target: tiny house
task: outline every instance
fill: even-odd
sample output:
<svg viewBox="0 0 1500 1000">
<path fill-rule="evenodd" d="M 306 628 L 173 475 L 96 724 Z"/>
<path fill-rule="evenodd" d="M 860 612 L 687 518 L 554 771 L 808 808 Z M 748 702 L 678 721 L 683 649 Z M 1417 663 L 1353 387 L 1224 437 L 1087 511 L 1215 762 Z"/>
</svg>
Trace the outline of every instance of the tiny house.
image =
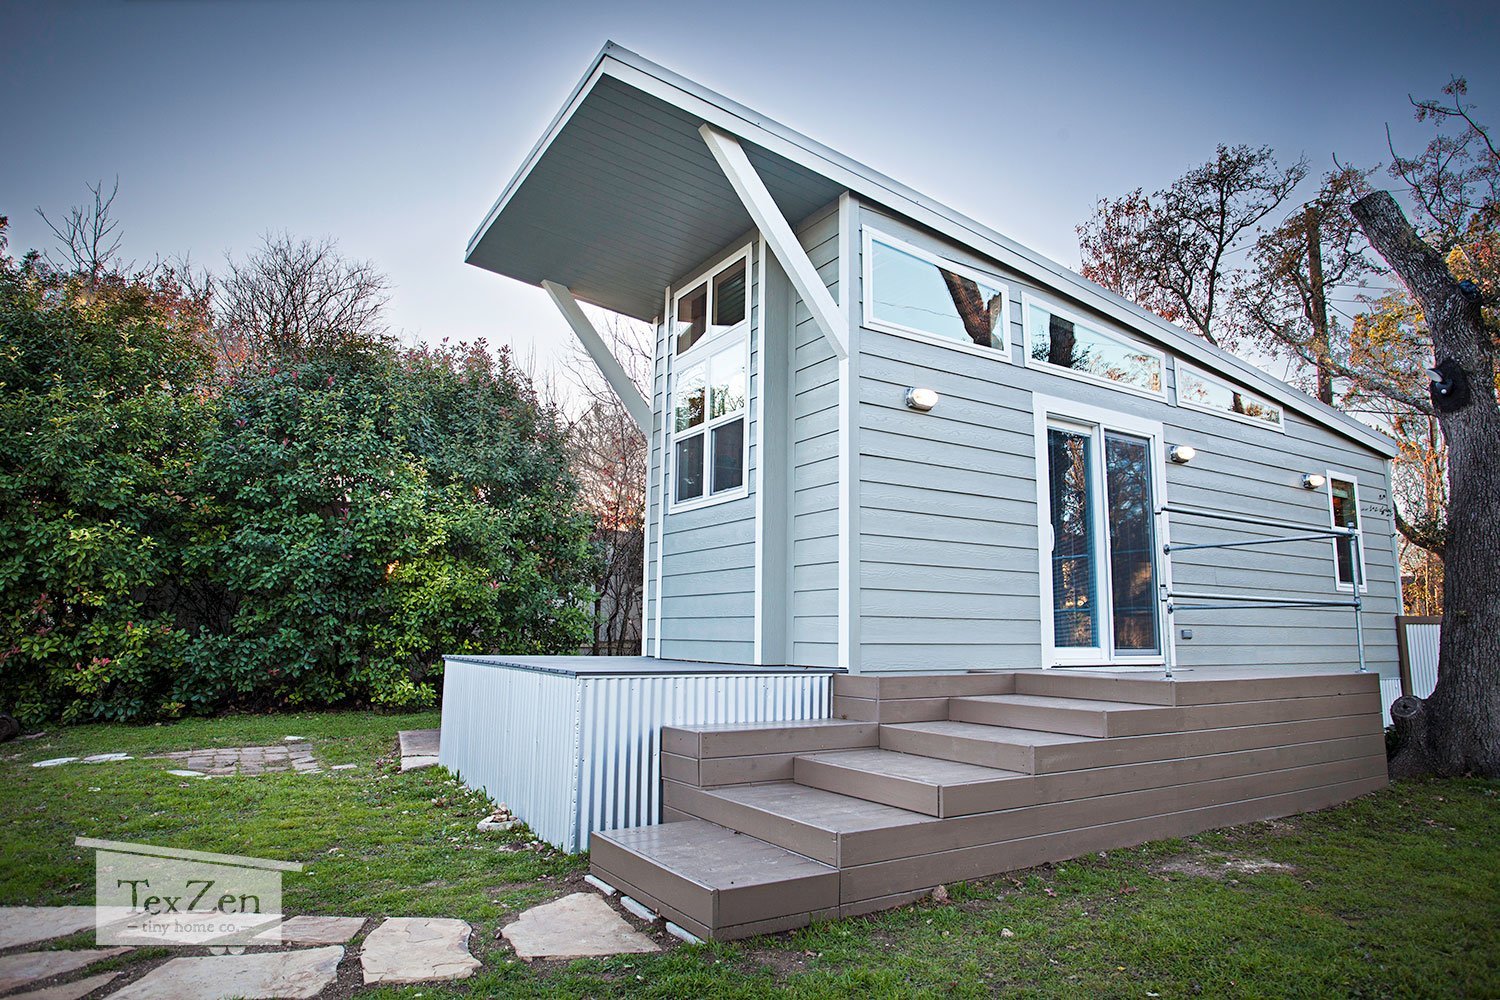
<svg viewBox="0 0 1500 1000">
<path fill-rule="evenodd" d="M 655 375 L 647 400 L 622 383 L 650 443 L 643 636 L 646 655 L 667 660 L 837 667 L 856 673 L 1076 666 L 1327 666 L 1356 667 L 1353 615 L 1323 607 L 1178 613 L 1169 633 L 1161 589 L 1315 601 L 1350 596 L 1359 571 L 1370 669 L 1394 673 L 1398 582 L 1389 487 L 1389 439 L 989 229 L 757 114 L 611 45 L 606 48 L 482 225 L 468 252 L 469 263 L 648 322 L 656 328 Z M 1279 546 L 1163 551 L 1164 545 L 1252 539 L 1270 522 L 1301 528 L 1354 527 L 1360 536 Z M 587 342 L 589 320 L 570 308 Z"/>
<path fill-rule="evenodd" d="M 1277 804 L 1223 815 L 1273 815 L 1356 794 L 1381 782 L 1377 675 L 1395 675 L 1399 581 L 1389 493 L 1393 443 L 1383 435 L 940 203 L 622 48 L 607 44 L 486 217 L 468 247 L 468 263 L 546 289 L 649 440 L 642 661 L 619 665 L 651 686 L 685 675 L 834 677 L 822 709 L 779 718 L 767 697 L 744 700 L 749 715 L 651 713 L 636 780 L 640 796 L 666 787 L 659 815 L 713 857 L 718 829 L 744 822 L 748 804 L 703 803 L 726 788 L 817 787 L 909 809 L 914 783 L 937 796 L 923 816 L 949 817 L 942 790 L 1045 772 L 1038 748 L 1081 740 L 1160 739 L 1139 761 L 1198 756 L 1200 746 L 1285 748 L 1337 730 L 1340 747 L 1264 760 L 1239 777 L 1274 775 L 1314 760 L 1358 761 L 1337 784 L 1279 787 Z M 798 850 L 793 826 L 749 823 L 770 849 L 803 858 L 795 911 L 734 910 L 729 890 L 699 905 L 663 898 L 647 842 L 593 819 L 596 866 L 704 934 L 732 937 L 899 897 L 947 880 L 929 865 L 887 870 L 856 891 L 843 858 Z M 654 377 L 644 393 L 625 376 L 579 301 L 645 321 L 655 330 Z M 556 663 L 500 658 L 449 661 L 450 676 L 481 669 L 556 669 Z M 1014 857 L 1048 857 L 1094 841 L 1060 818 L 1049 849 Z M 1230 728 L 1295 724 L 1290 743 L 1230 739 Z M 991 760 L 989 778 L 912 762 Z M 763 809 L 782 819 L 819 803 L 790 798 Z M 1193 828 L 1199 818 L 1130 827 L 1144 835 Z M 1044 794 L 1028 783 L 1021 798 L 980 798 L 997 812 Z M 822 751 L 864 754 L 859 765 L 808 759 Z M 1141 807 L 1184 816 L 1200 807 L 1182 800 Z M 642 714 L 627 698 L 614 710 L 626 730 Z M 1011 862 L 989 856 L 962 871 L 1000 870 Z M 1112 711 L 1140 725 L 1116 730 Z M 914 734 L 900 726 L 959 726 Z M 1354 717 L 1315 733 L 1308 724 Z M 733 729 L 795 720 L 784 729 Z M 1056 735 L 1054 745 L 1015 732 Z"/>
</svg>

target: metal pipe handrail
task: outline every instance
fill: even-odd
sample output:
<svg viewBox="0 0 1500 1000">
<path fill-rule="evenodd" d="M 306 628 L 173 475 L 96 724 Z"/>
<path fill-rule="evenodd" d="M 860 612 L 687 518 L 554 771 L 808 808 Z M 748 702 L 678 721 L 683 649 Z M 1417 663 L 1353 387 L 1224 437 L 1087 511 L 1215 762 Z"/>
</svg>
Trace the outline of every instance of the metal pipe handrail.
<svg viewBox="0 0 1500 1000">
<path fill-rule="evenodd" d="M 1317 531 L 1299 536 L 1244 540 L 1220 543 L 1166 544 L 1162 547 L 1164 552 L 1181 551 L 1215 548 L 1232 548 L 1278 544 L 1295 541 L 1312 540 L 1333 537 L 1347 537 L 1350 533 L 1349 529 L 1341 529 Z"/>
<path fill-rule="evenodd" d="M 1280 597 L 1267 597 L 1245 594 L 1221 593 L 1200 593 L 1171 591 L 1164 595 L 1169 599 L 1202 600 L 1226 600 L 1253 603 L 1284 603 L 1305 604 L 1309 606 L 1321 606 L 1354 607 L 1354 600 L 1323 599 L 1313 598 L 1304 599 Z"/>
<path fill-rule="evenodd" d="M 1163 645 L 1163 664 L 1165 676 L 1169 679 L 1173 676 L 1172 640 L 1175 632 L 1174 615 L 1177 610 L 1265 610 L 1281 608 L 1353 608 L 1359 674 L 1367 672 L 1363 633 L 1361 589 L 1364 585 L 1362 559 L 1362 537 L 1355 526 L 1332 525 L 1326 529 L 1272 519 L 1253 517 L 1203 509 L 1165 504 L 1154 512 L 1165 527 L 1164 515 L 1175 514 L 1200 517 L 1267 528 L 1283 528 L 1302 532 L 1293 536 L 1214 543 L 1198 543 L 1174 546 L 1168 540 L 1161 547 L 1169 571 L 1171 552 L 1281 544 L 1344 537 L 1349 539 L 1352 592 L 1350 600 L 1273 598 L 1247 594 L 1172 591 L 1165 581 L 1160 584 L 1160 598 L 1166 612 L 1167 640 Z M 1177 604 L 1178 600 L 1207 603 Z M 1337 568 L 1337 547 L 1334 562 Z"/>
<path fill-rule="evenodd" d="M 1278 527 L 1304 531 L 1325 531 L 1332 534 L 1351 535 L 1357 534 L 1359 529 L 1334 525 L 1327 528 L 1317 528 L 1304 524 L 1272 518 L 1267 518 L 1219 512 L 1206 509 L 1167 504 L 1156 510 L 1157 514 L 1180 514 L 1188 516 L 1199 516 L 1214 519 L 1267 527 Z"/>
</svg>

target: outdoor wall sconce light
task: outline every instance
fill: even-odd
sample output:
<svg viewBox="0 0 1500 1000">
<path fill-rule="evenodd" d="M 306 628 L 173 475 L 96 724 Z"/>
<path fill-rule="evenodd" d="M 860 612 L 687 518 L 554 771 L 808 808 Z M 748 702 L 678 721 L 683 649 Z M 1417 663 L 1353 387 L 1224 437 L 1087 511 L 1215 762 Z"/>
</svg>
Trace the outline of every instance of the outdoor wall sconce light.
<svg viewBox="0 0 1500 1000">
<path fill-rule="evenodd" d="M 1322 488 L 1326 482 L 1326 477 L 1320 474 L 1312 473 L 1303 475 L 1301 486 L 1305 489 L 1310 490 L 1316 490 Z"/>
<path fill-rule="evenodd" d="M 932 410 L 940 400 L 940 396 L 936 391 L 929 388 L 912 387 L 907 390 L 905 396 L 905 405 L 909 408 L 921 412 L 927 412 Z"/>
<path fill-rule="evenodd" d="M 1188 445 L 1179 444 L 1171 447 L 1169 455 L 1172 462 L 1177 464 L 1184 465 L 1190 463 L 1196 456 L 1196 449 Z"/>
</svg>

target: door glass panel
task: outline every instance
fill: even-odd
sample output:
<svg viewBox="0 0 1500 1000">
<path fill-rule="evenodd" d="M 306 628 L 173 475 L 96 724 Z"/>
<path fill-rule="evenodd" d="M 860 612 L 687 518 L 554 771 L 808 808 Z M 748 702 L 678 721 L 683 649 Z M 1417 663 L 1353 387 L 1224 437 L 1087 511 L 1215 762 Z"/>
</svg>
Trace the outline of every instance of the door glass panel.
<svg viewBox="0 0 1500 1000">
<path fill-rule="evenodd" d="M 720 272 L 713 278 L 713 324 L 716 330 L 726 329 L 742 322 L 746 315 L 746 261 L 742 258 L 734 264 Z"/>
<path fill-rule="evenodd" d="M 1060 428 L 1048 428 L 1048 466 L 1053 547 L 1051 558 L 1053 599 L 1054 642 L 1058 648 L 1086 648 L 1099 646 L 1096 586 L 1095 518 L 1092 482 L 1092 435 Z"/>
<path fill-rule="evenodd" d="M 742 486 L 744 475 L 744 419 L 740 418 L 712 428 L 711 432 L 713 441 L 712 492 L 715 494 Z"/>
<path fill-rule="evenodd" d="M 687 350 L 703 336 L 707 328 L 708 286 L 705 282 L 684 295 L 678 302 L 675 328 L 676 350 L 679 354 Z"/>
<path fill-rule="evenodd" d="M 1105 468 L 1110 550 L 1110 574 L 1113 611 L 1113 634 L 1116 651 L 1135 653 L 1155 653 L 1159 651 L 1154 568 L 1154 523 L 1149 442 L 1145 439 L 1110 433 L 1105 435 Z"/>
<path fill-rule="evenodd" d="M 679 502 L 697 498 L 703 496 L 704 436 L 700 433 L 686 439 L 678 440 L 675 445 L 675 480 L 676 498 Z"/>
<path fill-rule="evenodd" d="M 700 364 L 687 369 L 678 376 L 676 387 L 675 412 L 675 430 L 680 432 L 701 424 L 704 419 L 704 366 Z"/>
</svg>

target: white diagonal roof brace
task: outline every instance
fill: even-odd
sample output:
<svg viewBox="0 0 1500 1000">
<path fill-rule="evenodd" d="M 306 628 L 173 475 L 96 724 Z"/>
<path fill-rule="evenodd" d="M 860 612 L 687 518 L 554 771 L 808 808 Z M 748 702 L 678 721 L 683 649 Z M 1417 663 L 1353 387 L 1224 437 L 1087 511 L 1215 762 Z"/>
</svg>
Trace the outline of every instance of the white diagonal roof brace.
<svg viewBox="0 0 1500 1000">
<path fill-rule="evenodd" d="M 597 367 L 641 431 L 649 436 L 652 416 L 650 406 L 634 382 L 624 370 L 592 323 L 584 313 L 568 288 L 558 283 L 546 280 L 541 283 Z"/>
<path fill-rule="evenodd" d="M 713 155 L 763 237 L 787 273 L 795 289 L 838 358 L 848 357 L 846 316 L 832 298 L 801 245 L 736 138 L 705 123 L 699 130 Z"/>
</svg>

